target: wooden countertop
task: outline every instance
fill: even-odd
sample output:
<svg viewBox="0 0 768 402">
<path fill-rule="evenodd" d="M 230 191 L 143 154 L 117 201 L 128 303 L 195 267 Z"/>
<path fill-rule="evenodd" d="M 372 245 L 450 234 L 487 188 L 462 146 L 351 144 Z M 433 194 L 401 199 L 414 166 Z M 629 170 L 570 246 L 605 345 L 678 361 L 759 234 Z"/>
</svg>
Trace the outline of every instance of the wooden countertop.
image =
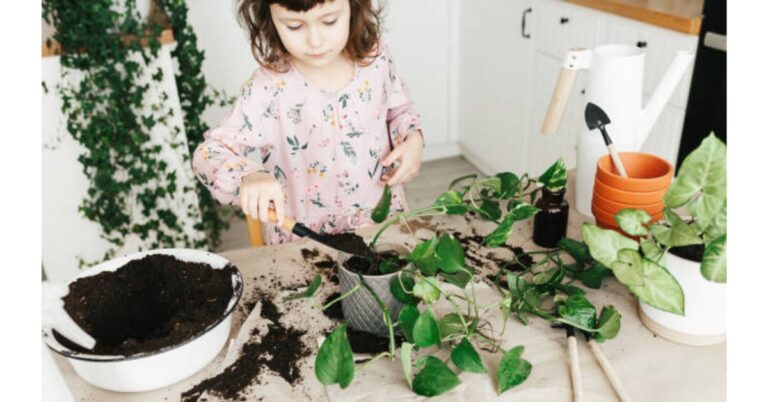
<svg viewBox="0 0 768 402">
<path fill-rule="evenodd" d="M 576 4 L 640 21 L 687 34 L 698 35 L 701 28 L 703 0 L 564 0 L 567 2 Z"/>
</svg>

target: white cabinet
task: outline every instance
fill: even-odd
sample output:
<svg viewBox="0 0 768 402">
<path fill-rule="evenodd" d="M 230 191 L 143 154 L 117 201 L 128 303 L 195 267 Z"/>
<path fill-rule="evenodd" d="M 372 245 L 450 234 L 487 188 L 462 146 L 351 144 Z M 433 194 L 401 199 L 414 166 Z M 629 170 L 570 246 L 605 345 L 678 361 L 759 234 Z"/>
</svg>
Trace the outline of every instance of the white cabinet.
<svg viewBox="0 0 768 402">
<path fill-rule="evenodd" d="M 459 17 L 460 24 L 459 55 L 459 141 L 465 157 L 487 174 L 503 171 L 523 171 L 527 164 L 527 128 L 529 124 L 530 89 L 529 80 L 531 76 L 533 41 L 523 36 L 523 18 L 526 17 L 526 31 L 531 30 L 532 14 L 525 11 L 532 6 L 532 0 L 474 0 L 460 2 Z"/>
<path fill-rule="evenodd" d="M 646 101 L 661 80 L 677 51 L 695 51 L 698 38 L 559 0 L 544 0 L 528 1 L 481 0 L 461 3 L 459 52 L 461 61 L 459 83 L 459 138 L 463 154 L 487 174 L 507 170 L 537 174 L 559 157 L 563 157 L 569 168 L 575 167 L 577 134 L 585 128 L 584 111 L 589 70 L 581 70 L 571 94 L 558 133 L 543 136 L 540 130 L 566 51 L 572 48 L 592 48 L 600 44 L 617 43 L 634 45 L 645 49 L 646 53 L 643 89 Z M 692 73 L 691 64 L 649 135 L 643 150 L 663 157 L 672 162 L 676 160 Z M 530 38 L 526 39 L 520 35 L 522 16 L 527 8 L 533 9 L 526 20 Z"/>
</svg>

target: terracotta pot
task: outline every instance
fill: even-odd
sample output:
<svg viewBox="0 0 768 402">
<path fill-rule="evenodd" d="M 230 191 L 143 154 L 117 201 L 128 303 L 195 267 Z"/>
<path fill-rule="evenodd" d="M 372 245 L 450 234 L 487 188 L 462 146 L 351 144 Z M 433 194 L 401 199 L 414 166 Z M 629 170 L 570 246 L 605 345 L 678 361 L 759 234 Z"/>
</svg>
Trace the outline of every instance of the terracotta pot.
<svg viewBox="0 0 768 402">
<path fill-rule="evenodd" d="M 595 182 L 593 195 L 598 194 L 610 200 L 621 203 L 637 205 L 644 205 L 651 204 L 662 201 L 667 188 L 660 190 L 648 192 L 635 192 L 617 189 L 609 186 L 596 177 Z"/>
<path fill-rule="evenodd" d="M 663 201 L 659 201 L 651 204 L 631 204 L 614 201 L 604 197 L 598 193 L 593 193 L 593 203 L 603 210 L 612 214 L 616 214 L 624 209 L 637 209 L 646 211 L 651 216 L 662 214 L 664 206 Z"/>
<path fill-rule="evenodd" d="M 648 192 L 666 190 L 670 185 L 674 169 L 670 163 L 663 159 L 652 154 L 637 152 L 620 152 L 619 154 L 629 177 L 623 177 L 619 175 L 609 155 L 604 156 L 598 160 L 596 177 L 609 187 L 632 192 Z"/>
<path fill-rule="evenodd" d="M 619 226 L 615 219 L 615 214 L 607 211 L 599 207 L 593 200 L 592 208 L 592 212 L 595 217 L 597 225 L 604 228 L 610 229 L 619 230 Z M 659 213 L 656 215 L 652 215 L 652 221 L 650 222 L 655 222 L 659 220 L 663 217 L 663 213 Z"/>
</svg>

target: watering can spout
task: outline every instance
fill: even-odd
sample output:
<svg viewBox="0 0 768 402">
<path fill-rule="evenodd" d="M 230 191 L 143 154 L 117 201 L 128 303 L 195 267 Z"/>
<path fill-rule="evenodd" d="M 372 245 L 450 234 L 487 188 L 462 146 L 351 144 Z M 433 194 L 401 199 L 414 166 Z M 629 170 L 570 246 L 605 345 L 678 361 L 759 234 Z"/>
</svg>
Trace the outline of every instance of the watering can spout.
<svg viewBox="0 0 768 402">
<path fill-rule="evenodd" d="M 648 102 L 643 111 L 640 120 L 640 125 L 638 133 L 638 142 L 635 148 L 640 149 L 643 145 L 651 130 L 664 108 L 693 58 L 693 53 L 689 51 L 678 51 L 670 66 L 662 78 Z"/>
</svg>

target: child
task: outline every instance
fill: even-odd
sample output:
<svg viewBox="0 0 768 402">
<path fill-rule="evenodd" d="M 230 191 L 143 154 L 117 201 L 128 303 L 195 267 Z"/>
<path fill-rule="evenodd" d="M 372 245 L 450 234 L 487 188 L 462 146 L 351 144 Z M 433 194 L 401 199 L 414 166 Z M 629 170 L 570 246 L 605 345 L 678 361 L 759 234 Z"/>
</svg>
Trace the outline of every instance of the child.
<svg viewBox="0 0 768 402">
<path fill-rule="evenodd" d="M 420 117 L 414 108 L 405 85 L 396 71 L 386 47 L 380 43 L 379 15 L 368 0 L 240 0 L 239 17 L 248 29 L 253 53 L 260 66 L 244 86 L 231 113 L 220 126 L 209 131 L 193 156 L 194 172 L 220 202 L 240 206 L 246 214 L 265 222 L 267 243 L 272 244 L 293 240 L 293 236 L 278 228 L 286 215 L 318 231 L 336 233 L 371 224 L 370 215 L 387 182 L 392 188 L 392 210 L 407 209 L 402 184 L 418 174 L 423 145 Z M 276 212 L 278 225 L 269 223 L 267 212 L 271 206 Z"/>
</svg>

